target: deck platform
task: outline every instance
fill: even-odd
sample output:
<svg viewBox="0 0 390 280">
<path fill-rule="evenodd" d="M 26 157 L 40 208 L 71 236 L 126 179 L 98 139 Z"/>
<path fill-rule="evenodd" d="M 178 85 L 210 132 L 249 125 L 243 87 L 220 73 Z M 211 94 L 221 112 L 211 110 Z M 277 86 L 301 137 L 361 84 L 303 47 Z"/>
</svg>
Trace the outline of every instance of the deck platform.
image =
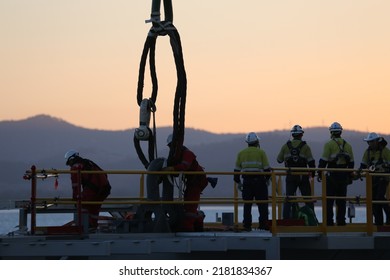
<svg viewBox="0 0 390 280">
<path fill-rule="evenodd" d="M 390 259 L 390 234 L 378 232 L 369 237 L 364 233 L 330 233 L 325 236 L 317 233 L 281 233 L 275 236 L 267 231 L 254 231 L 250 232 L 221 232 L 175 233 L 141 233 L 137 234 L 131 233 L 95 233 L 83 235 L 27 236 L 23 235 L 5 236 L 0 236 L 0 259 L 7 259 L 217 259 L 267 259 L 271 260 L 284 259 Z"/>
</svg>

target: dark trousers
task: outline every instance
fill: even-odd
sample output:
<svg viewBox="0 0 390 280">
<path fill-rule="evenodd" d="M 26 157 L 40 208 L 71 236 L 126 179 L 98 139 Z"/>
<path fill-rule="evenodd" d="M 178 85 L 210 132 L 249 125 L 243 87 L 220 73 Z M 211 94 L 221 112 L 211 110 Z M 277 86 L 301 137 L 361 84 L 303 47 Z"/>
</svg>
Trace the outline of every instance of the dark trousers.
<svg viewBox="0 0 390 280">
<path fill-rule="evenodd" d="M 373 188 L 372 197 L 373 201 L 385 201 L 386 199 L 385 195 L 387 190 L 388 182 L 386 177 L 373 177 Z M 372 207 L 373 210 L 374 220 L 375 225 L 383 225 L 384 221 L 383 211 L 386 215 L 386 223 L 390 223 L 390 209 L 389 204 L 378 204 L 374 203 Z"/>
<path fill-rule="evenodd" d="M 287 175 L 286 180 L 286 196 L 292 196 L 296 195 L 296 194 L 298 187 L 302 196 L 310 196 L 311 194 L 311 188 L 309 178 L 309 176 L 297 175 Z M 283 212 L 283 219 L 287 219 L 292 218 L 291 211 L 292 203 L 287 201 L 284 203 Z M 311 202 L 304 203 L 314 210 L 314 204 Z"/>
<path fill-rule="evenodd" d="M 243 181 L 243 187 L 242 196 L 243 200 L 268 200 L 268 187 L 265 180 L 264 176 L 247 176 Z M 244 227 L 252 227 L 252 202 L 248 203 L 244 203 L 244 207 L 243 220 Z M 268 203 L 257 203 L 259 214 L 259 225 L 265 225 L 268 220 Z"/>
<path fill-rule="evenodd" d="M 82 208 L 87 210 L 89 219 L 89 227 L 92 228 L 97 228 L 98 226 L 98 220 L 100 211 L 102 204 L 103 203 L 99 203 L 97 204 L 83 204 Z M 87 201 L 102 202 L 105 200 L 106 196 L 103 197 L 96 194 L 96 192 L 90 189 L 84 189 L 82 193 L 82 201 Z"/>
<path fill-rule="evenodd" d="M 202 191 L 204 190 L 208 183 L 206 176 L 202 175 L 198 176 L 197 174 L 196 176 L 192 175 L 187 177 L 186 186 L 184 193 L 184 201 L 199 201 Z M 195 231 L 197 227 L 198 227 L 203 227 L 203 218 L 198 216 L 198 202 L 193 204 L 184 204 L 184 209 L 185 215 L 183 220 L 181 224 L 181 231 Z M 198 225 L 201 220 L 201 225 L 199 226 Z"/>
<path fill-rule="evenodd" d="M 183 221 L 182 219 L 181 227 L 180 231 L 190 231 L 190 232 L 194 231 L 194 224 L 196 220 L 197 216 L 198 208 L 198 203 L 194 203 L 196 204 L 184 204 L 184 209 L 185 215 Z M 198 185 L 187 184 L 184 194 L 184 201 L 199 201 L 200 199 L 201 191 Z"/>
<path fill-rule="evenodd" d="M 337 208 L 336 217 L 336 221 L 338 225 L 345 225 L 346 203 L 346 199 L 341 199 L 327 198 L 327 225 L 333 225 L 334 223 L 333 216 L 334 218 L 333 208 L 335 202 Z M 338 176 L 331 175 L 327 176 L 326 187 L 326 195 L 331 196 L 346 197 L 347 191 L 348 182 L 347 178 Z"/>
</svg>

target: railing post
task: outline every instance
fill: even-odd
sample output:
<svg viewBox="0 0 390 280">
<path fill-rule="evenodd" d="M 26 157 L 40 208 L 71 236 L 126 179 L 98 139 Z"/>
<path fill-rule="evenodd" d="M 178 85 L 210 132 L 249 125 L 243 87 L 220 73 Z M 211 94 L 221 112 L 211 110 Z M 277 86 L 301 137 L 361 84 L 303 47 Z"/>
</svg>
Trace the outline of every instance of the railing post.
<svg viewBox="0 0 390 280">
<path fill-rule="evenodd" d="M 82 169 L 78 168 L 77 173 L 77 223 L 80 235 L 81 234 L 83 233 L 83 223 L 82 210 L 82 206 L 81 187 L 81 170 Z"/>
<path fill-rule="evenodd" d="M 234 190 L 233 188 L 234 200 L 233 204 L 234 210 L 234 223 L 238 228 L 238 195 L 237 184 L 238 183 L 234 182 L 233 186 Z"/>
<path fill-rule="evenodd" d="M 31 168 L 31 212 L 31 234 L 33 235 L 35 234 L 36 224 L 36 202 L 37 188 L 36 171 L 36 167 L 34 164 Z"/>
<path fill-rule="evenodd" d="M 272 235 L 275 236 L 276 236 L 277 227 L 276 212 L 276 178 L 275 173 L 272 169 L 271 173 L 272 185 Z"/>
<path fill-rule="evenodd" d="M 141 174 L 140 181 L 140 192 L 139 190 L 140 195 L 139 199 L 142 200 L 144 197 L 144 174 Z"/>
<path fill-rule="evenodd" d="M 323 232 L 326 233 L 327 231 L 327 200 L 326 181 L 326 177 L 325 172 L 321 172 L 322 188 L 322 220 Z"/>
<path fill-rule="evenodd" d="M 367 232 L 368 236 L 372 236 L 373 232 L 373 215 L 372 211 L 373 207 L 372 194 L 372 177 L 370 173 L 368 172 L 366 172 L 366 201 L 367 199 L 366 206 L 366 212 L 367 228 Z"/>
<path fill-rule="evenodd" d="M 281 196 L 283 195 L 282 190 L 282 179 L 281 175 L 278 176 L 277 191 L 278 195 Z M 281 210 L 283 206 L 283 202 L 282 201 L 278 203 L 278 219 L 281 219 L 282 217 L 282 210 Z"/>
<path fill-rule="evenodd" d="M 315 196 L 315 177 L 310 176 L 309 178 L 310 180 L 311 196 Z M 311 199 L 313 199 L 312 197 Z"/>
</svg>

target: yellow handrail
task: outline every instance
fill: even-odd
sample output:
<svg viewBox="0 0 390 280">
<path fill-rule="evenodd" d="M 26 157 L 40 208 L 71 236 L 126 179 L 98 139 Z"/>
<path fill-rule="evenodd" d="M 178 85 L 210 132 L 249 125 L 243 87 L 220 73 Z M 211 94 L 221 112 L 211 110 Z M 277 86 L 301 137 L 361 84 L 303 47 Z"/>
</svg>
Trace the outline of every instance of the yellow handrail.
<svg viewBox="0 0 390 280">
<path fill-rule="evenodd" d="M 102 203 L 108 205 L 139 204 L 181 204 L 232 205 L 234 213 L 234 224 L 238 226 L 238 205 L 249 202 L 239 198 L 235 182 L 233 185 L 233 196 L 230 198 L 201 198 L 200 201 L 185 201 L 178 199 L 171 201 L 151 201 L 145 198 L 145 175 L 152 174 L 166 175 L 191 174 L 200 174 L 215 175 L 232 176 L 236 174 L 245 175 L 269 175 L 271 179 L 271 192 L 268 200 L 258 200 L 248 201 L 251 203 L 268 203 L 271 207 L 272 233 L 275 235 L 280 232 L 321 232 L 325 234 L 332 231 L 355 231 L 363 229 L 368 235 L 372 235 L 378 228 L 373 225 L 372 208 L 372 204 L 382 204 L 389 203 L 389 201 L 372 201 L 372 177 L 377 176 L 390 176 L 388 173 L 370 173 L 369 170 L 362 170 L 360 173 L 366 181 L 366 197 L 354 197 L 326 196 L 326 181 L 327 177 L 325 173 L 331 171 L 333 172 L 358 171 L 349 169 L 325 168 L 275 168 L 268 172 L 201 172 L 197 171 L 179 172 L 132 170 L 78 171 L 47 169 L 35 169 L 25 174 L 33 174 L 36 178 L 40 178 L 44 179 L 52 177 L 57 177 L 61 174 L 69 174 L 78 172 L 87 174 L 100 173 L 118 175 L 126 174 L 140 176 L 139 181 L 139 196 L 134 198 L 130 197 L 116 198 L 108 198 Z M 315 202 L 320 201 L 322 208 L 322 221 L 327 221 L 326 202 L 328 198 L 337 199 L 344 199 L 353 203 L 358 203 L 366 206 L 366 224 L 360 227 L 358 223 L 353 226 L 339 227 L 328 227 L 325 222 L 317 226 L 295 227 L 278 225 L 277 221 L 281 219 L 281 211 L 283 203 L 288 200 L 290 202 Z M 314 180 L 310 181 L 313 190 L 311 196 L 289 196 L 287 197 L 282 194 L 282 178 L 288 174 L 301 175 L 305 175 L 313 171 L 322 171 L 321 195 L 314 195 Z M 75 204 L 76 202 L 70 198 L 60 199 L 34 197 L 33 208 L 40 204 Z M 79 205 L 101 203 L 92 201 L 81 201 Z M 37 180 L 32 180 L 32 184 L 37 184 Z"/>
</svg>

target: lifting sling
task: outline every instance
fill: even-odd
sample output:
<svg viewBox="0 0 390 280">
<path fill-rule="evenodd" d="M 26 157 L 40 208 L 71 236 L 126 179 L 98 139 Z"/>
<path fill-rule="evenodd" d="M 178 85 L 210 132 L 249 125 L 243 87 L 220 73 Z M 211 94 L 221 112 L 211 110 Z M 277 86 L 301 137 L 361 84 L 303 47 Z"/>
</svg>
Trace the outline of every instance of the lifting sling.
<svg viewBox="0 0 390 280">
<path fill-rule="evenodd" d="M 164 0 L 164 8 L 165 20 L 161 21 L 160 16 L 160 12 L 161 0 L 153 0 L 152 4 L 151 19 L 146 21 L 153 23 L 145 42 L 141 58 L 139 71 L 137 91 L 137 102 L 140 107 L 140 127 L 134 131 L 134 144 L 138 155 L 145 168 L 148 168 L 150 162 L 154 160 L 157 156 L 155 124 L 153 132 L 149 127 L 150 113 L 153 113 L 153 119 L 156 108 L 156 104 L 158 89 L 158 82 L 155 64 L 155 55 L 156 43 L 158 36 L 169 36 L 175 62 L 177 77 L 177 82 L 174 101 L 173 116 L 173 139 L 170 148 L 168 159 L 168 165 L 172 165 L 180 156 L 184 140 L 185 118 L 185 110 L 187 82 L 180 37 L 178 32 L 173 23 L 173 17 L 172 0 Z M 145 70 L 146 62 L 149 54 L 149 65 L 152 84 L 152 91 L 150 99 L 143 98 L 143 93 Z M 142 150 L 140 145 L 140 141 L 149 141 L 148 160 Z"/>
</svg>

